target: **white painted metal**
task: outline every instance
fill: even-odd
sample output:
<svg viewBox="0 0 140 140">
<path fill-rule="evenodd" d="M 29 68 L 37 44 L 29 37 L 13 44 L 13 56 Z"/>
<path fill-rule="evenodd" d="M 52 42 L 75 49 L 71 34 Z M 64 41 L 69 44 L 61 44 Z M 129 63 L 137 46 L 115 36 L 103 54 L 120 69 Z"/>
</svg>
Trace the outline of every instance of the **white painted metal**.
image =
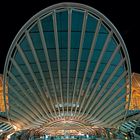
<svg viewBox="0 0 140 140">
<path fill-rule="evenodd" d="M 32 129 L 35 128 L 42 127 L 38 129 L 38 132 L 48 132 L 49 128 L 44 127 L 47 124 L 56 125 L 59 120 L 61 125 L 64 121 L 79 121 L 79 127 L 84 127 L 86 132 L 91 132 L 94 130 L 90 127 L 85 127 L 82 122 L 90 123 L 99 127 L 108 127 L 115 126 L 120 120 L 125 119 L 127 112 L 126 103 L 129 107 L 130 100 L 127 102 L 121 102 L 131 90 L 131 70 L 129 57 L 124 43 L 119 33 L 109 20 L 99 12 L 91 7 L 75 3 L 61 3 L 47 8 L 34 16 L 23 26 L 13 41 L 8 53 L 4 69 L 4 95 L 6 95 L 6 85 L 8 82 L 9 106 L 6 103 L 6 96 L 5 99 L 5 103 L 8 119 L 18 122 L 22 127 L 22 129 L 28 128 Z M 67 53 L 67 58 L 65 61 L 67 62 L 66 71 L 66 83 L 63 84 L 62 73 L 62 66 L 60 54 L 61 50 L 59 43 L 59 35 L 57 15 L 61 10 L 67 11 L 68 17 L 68 22 L 67 20 L 68 27 L 67 34 L 68 34 L 66 47 Z M 72 65 L 71 66 L 72 40 L 72 23 L 73 19 L 72 15 L 75 10 L 83 14 L 82 27 L 77 54 L 76 67 L 75 71 L 73 71 L 74 75 L 73 81 L 69 81 L 73 78 L 70 76 Z M 89 16 L 96 19 L 97 23 L 94 35 L 92 39 L 90 50 L 88 55 L 87 62 L 83 71 L 83 75 L 79 78 L 80 69 L 82 54 L 84 52 L 83 47 L 86 33 L 87 21 Z M 54 49 L 56 53 L 56 65 L 54 66 L 50 58 L 48 42 L 50 41 L 45 34 L 45 33 L 42 21 L 48 17 L 52 17 L 53 34 L 55 47 Z M 92 58 L 95 53 L 95 48 L 100 32 L 101 26 L 105 27 L 107 31 L 107 37 L 105 41 L 100 54 L 97 60 L 89 80 L 86 80 L 92 60 Z M 38 50 L 35 46 L 29 31 L 36 25 L 37 26 L 38 34 L 41 41 L 42 51 L 45 58 L 45 64 L 47 67 L 48 71 L 43 71 L 42 64 L 38 55 Z M 94 83 L 95 78 L 98 73 L 99 67 L 102 62 L 103 57 L 107 50 L 111 39 L 116 41 L 116 46 L 112 53 L 108 62 L 107 61 L 96 83 Z M 108 76 L 109 77 L 97 93 L 97 91 L 107 71 L 112 64 L 112 61 L 119 52 L 121 55 L 121 60 L 115 67 L 113 72 Z M 129 91 L 124 93 L 117 99 L 117 95 L 123 91 L 121 90 L 126 90 L 126 84 L 124 84 L 112 94 L 113 89 L 122 81 L 120 80 L 128 78 L 129 87 L 130 87 Z M 110 82 L 120 68 L 124 71 L 118 76 L 116 81 L 111 85 L 110 89 L 106 89 Z M 28 49 L 22 48 L 21 43 L 26 38 L 28 45 Z M 27 56 L 30 52 L 34 60 L 34 64 L 31 64 Z M 16 59 L 17 53 L 23 61 L 23 66 Z M 53 67 L 56 67 L 58 78 L 55 79 Z M 36 65 L 38 71 L 35 73 L 32 65 Z M 22 67 L 27 68 L 27 73 L 26 73 Z M 87 83 L 86 90 L 83 89 Z M 66 89 L 62 86 L 66 84 Z M 12 71 L 16 70 L 16 74 Z M 103 92 L 105 95 L 101 97 Z M 112 103 L 115 98 L 117 100 Z M 59 82 L 56 84 L 56 79 Z M 95 84 L 93 89 L 93 84 Z M 84 96 L 82 95 L 84 91 Z"/>
</svg>

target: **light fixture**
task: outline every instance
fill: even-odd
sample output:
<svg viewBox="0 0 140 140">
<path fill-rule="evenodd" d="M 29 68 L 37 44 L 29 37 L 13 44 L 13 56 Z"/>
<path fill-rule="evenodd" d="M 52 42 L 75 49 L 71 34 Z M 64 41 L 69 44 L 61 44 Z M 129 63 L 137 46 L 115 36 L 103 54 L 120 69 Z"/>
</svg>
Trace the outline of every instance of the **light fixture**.
<svg viewBox="0 0 140 140">
<path fill-rule="evenodd" d="M 7 135 L 7 139 L 10 139 L 11 137 L 11 135 L 15 134 L 13 133 L 9 133 L 11 134 Z"/>
</svg>

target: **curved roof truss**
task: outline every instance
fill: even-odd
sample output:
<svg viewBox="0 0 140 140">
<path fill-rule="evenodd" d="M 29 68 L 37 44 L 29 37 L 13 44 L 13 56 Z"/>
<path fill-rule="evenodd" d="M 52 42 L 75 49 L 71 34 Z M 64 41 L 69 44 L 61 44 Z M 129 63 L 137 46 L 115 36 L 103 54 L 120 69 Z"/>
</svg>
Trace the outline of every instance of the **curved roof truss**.
<svg viewBox="0 0 140 140">
<path fill-rule="evenodd" d="M 9 119 L 17 123 L 21 129 L 34 128 L 39 128 L 45 124 L 59 120 L 76 121 L 78 120 L 81 124 L 84 122 L 94 126 L 105 127 L 112 127 L 118 125 L 119 121 L 125 118 L 127 109 L 129 102 L 126 102 L 126 95 L 130 93 L 130 88 L 127 93 L 126 86 L 127 84 L 131 84 L 131 71 L 129 57 L 124 43 L 119 33 L 109 20 L 99 12 L 91 7 L 80 4 L 72 3 L 60 3 L 47 8 L 38 13 L 29 20 L 21 29 L 16 36 L 9 50 L 6 61 L 4 71 L 4 83 L 8 82 L 8 93 L 3 93 L 8 95 L 9 105 L 6 104 Z M 126 85 L 127 76 L 129 80 Z"/>
</svg>

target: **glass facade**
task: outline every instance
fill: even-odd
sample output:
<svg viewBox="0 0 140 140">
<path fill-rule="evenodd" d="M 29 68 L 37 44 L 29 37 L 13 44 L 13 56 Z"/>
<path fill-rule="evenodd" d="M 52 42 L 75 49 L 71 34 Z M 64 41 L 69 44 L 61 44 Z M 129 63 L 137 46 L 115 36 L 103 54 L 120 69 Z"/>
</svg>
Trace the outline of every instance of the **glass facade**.
<svg viewBox="0 0 140 140">
<path fill-rule="evenodd" d="M 123 122 L 127 114 L 128 108 L 130 102 L 131 78 L 131 70 L 129 58 L 125 45 L 120 35 L 114 26 L 106 17 L 96 10 L 90 7 L 80 4 L 68 3 L 64 3 L 49 7 L 38 13 L 28 21 L 18 33 L 10 47 L 7 57 L 4 69 L 4 84 L 8 89 L 8 104 L 6 104 L 8 118 L 20 130 L 32 129 L 41 134 L 55 135 L 59 134 L 65 136 L 65 132 L 69 133 L 90 135 L 96 133 L 96 130 L 102 131 L 105 128 L 116 128 L 119 124 Z M 3 95 L 7 95 L 5 90 Z"/>
</svg>

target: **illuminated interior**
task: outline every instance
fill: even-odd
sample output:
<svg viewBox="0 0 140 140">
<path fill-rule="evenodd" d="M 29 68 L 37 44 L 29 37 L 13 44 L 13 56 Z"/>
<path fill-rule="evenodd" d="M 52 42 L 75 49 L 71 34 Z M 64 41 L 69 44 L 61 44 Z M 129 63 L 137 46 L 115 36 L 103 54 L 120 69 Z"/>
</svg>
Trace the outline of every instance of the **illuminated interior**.
<svg viewBox="0 0 140 140">
<path fill-rule="evenodd" d="M 5 111 L 4 102 L 3 93 L 2 80 L 2 75 L 0 75 L 0 112 L 4 112 Z"/>
<path fill-rule="evenodd" d="M 140 74 L 136 73 L 133 73 L 132 76 L 132 85 L 131 89 L 132 87 L 132 92 L 130 105 L 129 110 L 139 110 L 140 108 Z M 127 99 L 128 101 L 128 98 Z"/>
<path fill-rule="evenodd" d="M 4 100 L 3 93 L 3 86 L 2 85 L 3 77 L 0 73 L 0 112 L 5 112 Z M 8 100 L 8 96 L 6 96 L 6 103 Z"/>
<path fill-rule="evenodd" d="M 130 111 L 140 109 L 140 75 L 135 73 L 131 76 L 131 67 L 129 58 L 126 47 L 120 35 L 114 26 L 104 15 L 92 8 L 81 4 L 69 3 L 62 3 L 49 7 L 40 12 L 29 20 L 20 31 L 15 38 L 9 50 L 4 69 L 4 77 L 0 76 L 0 111 L 5 113 L 0 114 L 7 114 L 0 117 L 9 121 L 12 128 L 4 129 L 8 127 L 3 122 L 1 123 L 2 131 L 10 131 L 11 135 L 14 132 L 12 140 L 20 135 L 21 135 L 20 140 L 32 139 L 36 139 L 36 136 L 44 136 L 53 137 L 62 136 L 65 138 L 69 138 L 72 136 L 84 136 L 87 138 L 90 136 L 108 137 L 108 139 L 119 138 L 120 132 L 116 130 L 122 125 L 126 128 L 133 125 L 123 124 L 127 117 L 129 104 L 130 102 Z M 132 88 L 132 95 L 131 104 L 130 100 L 131 86 Z M 2 83 L 3 79 L 7 82 Z M 132 85 L 131 84 L 131 78 L 132 76 Z M 3 86 L 5 90 L 3 93 Z M 5 111 L 4 105 L 7 110 Z"/>
</svg>

